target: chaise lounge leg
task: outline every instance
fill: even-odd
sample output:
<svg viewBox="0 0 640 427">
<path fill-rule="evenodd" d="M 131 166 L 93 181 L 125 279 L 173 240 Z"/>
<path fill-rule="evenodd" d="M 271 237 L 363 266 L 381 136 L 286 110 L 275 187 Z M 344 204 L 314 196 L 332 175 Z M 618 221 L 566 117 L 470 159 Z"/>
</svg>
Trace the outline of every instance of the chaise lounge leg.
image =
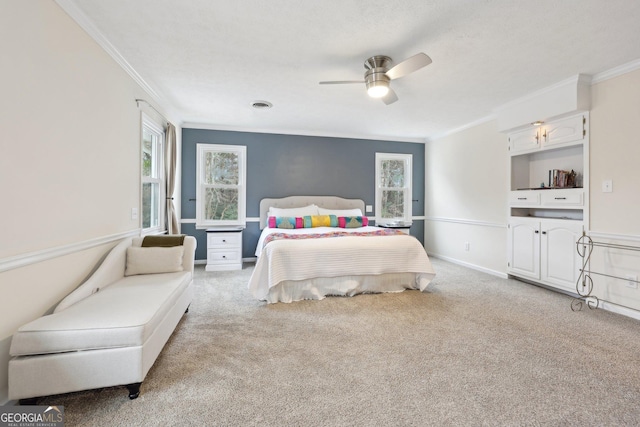
<svg viewBox="0 0 640 427">
<path fill-rule="evenodd" d="M 20 406 L 32 406 L 36 405 L 38 398 L 26 398 L 24 399 L 20 399 L 19 402 Z"/>
<path fill-rule="evenodd" d="M 189 309 L 190 305 L 186 308 L 185 313 L 185 314 L 189 312 Z"/>
<path fill-rule="evenodd" d="M 129 391 L 129 397 L 131 400 L 135 399 L 139 396 L 140 392 L 140 387 L 142 383 L 134 383 L 126 386 Z"/>
</svg>

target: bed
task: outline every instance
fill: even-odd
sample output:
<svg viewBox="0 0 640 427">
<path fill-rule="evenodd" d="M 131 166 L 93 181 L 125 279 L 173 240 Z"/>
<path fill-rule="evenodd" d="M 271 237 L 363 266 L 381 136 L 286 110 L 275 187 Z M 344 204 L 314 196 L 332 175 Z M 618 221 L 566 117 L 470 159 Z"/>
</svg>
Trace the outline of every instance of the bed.
<svg viewBox="0 0 640 427">
<path fill-rule="evenodd" d="M 320 300 L 330 295 L 349 296 L 365 293 L 399 292 L 409 289 L 425 290 L 435 274 L 425 250 L 417 239 L 398 230 L 371 226 L 363 215 L 365 206 L 363 200 L 326 196 L 292 196 L 278 199 L 263 199 L 260 204 L 260 222 L 262 230 L 255 253 L 257 261 L 248 286 L 253 296 L 269 303 L 298 301 L 308 299 Z"/>
</svg>

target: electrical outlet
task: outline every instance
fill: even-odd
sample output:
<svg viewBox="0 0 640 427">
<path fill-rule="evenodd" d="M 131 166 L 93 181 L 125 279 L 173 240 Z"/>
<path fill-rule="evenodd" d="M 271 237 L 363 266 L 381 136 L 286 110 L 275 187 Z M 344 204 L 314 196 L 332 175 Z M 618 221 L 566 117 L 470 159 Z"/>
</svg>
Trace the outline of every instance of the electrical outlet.
<svg viewBox="0 0 640 427">
<path fill-rule="evenodd" d="M 138 219 L 138 209 L 136 208 L 132 208 L 131 211 L 131 219 L 134 220 Z"/>
<path fill-rule="evenodd" d="M 464 245 L 465 251 L 469 251 L 470 249 L 470 244 L 469 242 L 465 242 Z"/>
<path fill-rule="evenodd" d="M 627 280 L 626 284 L 625 285 L 626 287 L 636 289 L 638 288 L 637 277 L 638 276 L 630 275 L 625 275 L 625 280 Z"/>
<path fill-rule="evenodd" d="M 612 192 L 612 180 L 606 180 L 602 181 L 602 192 L 605 193 Z"/>
</svg>

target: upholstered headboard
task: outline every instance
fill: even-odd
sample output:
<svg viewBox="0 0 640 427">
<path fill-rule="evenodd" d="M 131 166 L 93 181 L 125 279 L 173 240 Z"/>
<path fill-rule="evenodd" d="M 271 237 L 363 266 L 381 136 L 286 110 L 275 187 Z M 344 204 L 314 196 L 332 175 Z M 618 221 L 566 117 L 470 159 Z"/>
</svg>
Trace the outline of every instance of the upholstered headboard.
<svg viewBox="0 0 640 427">
<path fill-rule="evenodd" d="M 264 228 L 266 223 L 268 211 L 270 207 L 283 208 L 291 208 L 302 207 L 313 204 L 326 209 L 350 209 L 359 208 L 365 214 L 365 204 L 363 200 L 357 199 L 347 199 L 335 196 L 290 196 L 282 198 L 265 198 L 260 201 L 260 229 Z"/>
</svg>

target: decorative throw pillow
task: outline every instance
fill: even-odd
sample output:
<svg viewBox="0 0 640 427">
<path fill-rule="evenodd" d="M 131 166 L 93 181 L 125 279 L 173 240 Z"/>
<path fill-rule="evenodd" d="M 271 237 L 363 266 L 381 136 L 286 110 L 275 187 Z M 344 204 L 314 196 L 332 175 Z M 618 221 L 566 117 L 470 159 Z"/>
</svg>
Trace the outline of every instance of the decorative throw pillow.
<svg viewBox="0 0 640 427">
<path fill-rule="evenodd" d="M 132 247 L 127 248 L 125 276 L 174 272 L 183 271 L 182 265 L 184 250 L 184 246 L 164 247 Z"/>
<path fill-rule="evenodd" d="M 303 217 L 304 224 L 304 228 L 323 227 L 338 227 L 338 221 L 336 215 L 314 215 L 312 216 L 307 216 Z"/>
<path fill-rule="evenodd" d="M 368 225 L 368 218 L 361 216 L 349 216 L 347 217 L 338 217 L 339 227 L 344 228 L 356 228 L 363 227 Z"/>
<path fill-rule="evenodd" d="M 275 228 L 288 229 L 303 228 L 303 219 L 300 217 L 276 217 L 270 216 L 267 223 L 269 228 Z"/>
</svg>

